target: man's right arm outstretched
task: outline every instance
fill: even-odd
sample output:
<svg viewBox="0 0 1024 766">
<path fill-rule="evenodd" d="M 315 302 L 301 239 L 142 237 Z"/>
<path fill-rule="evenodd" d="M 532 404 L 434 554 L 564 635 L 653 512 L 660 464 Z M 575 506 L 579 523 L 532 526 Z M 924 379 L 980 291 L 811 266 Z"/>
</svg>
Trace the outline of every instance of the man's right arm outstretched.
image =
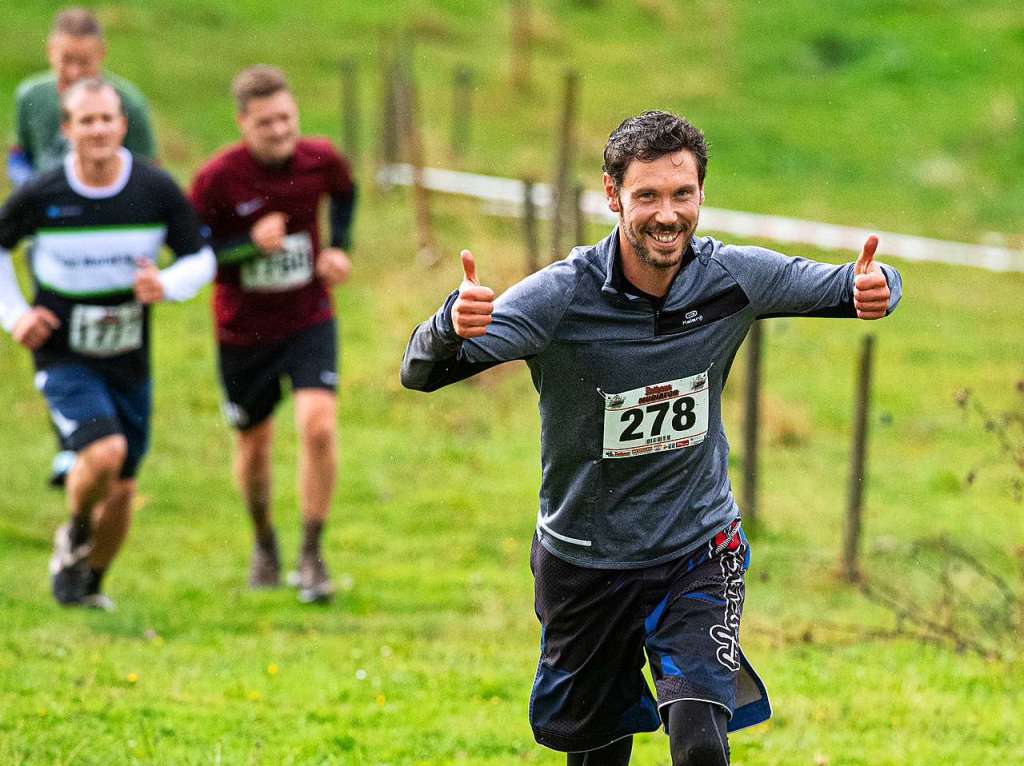
<svg viewBox="0 0 1024 766">
<path fill-rule="evenodd" d="M 490 288 L 480 285 L 476 273 L 475 261 L 470 251 L 462 250 L 463 279 L 458 290 L 449 295 L 444 304 L 433 317 L 422 323 L 415 329 L 406 350 L 401 371 L 401 382 L 407 388 L 429 392 L 455 381 L 468 377 L 499 362 L 475 365 L 467 361 L 462 353 L 463 340 L 484 336 L 492 318 L 495 294 Z"/>
<path fill-rule="evenodd" d="M 528 358 L 540 353 L 548 344 L 571 295 L 571 268 L 565 260 L 534 274 L 516 284 L 496 300 L 493 289 L 479 284 L 474 257 L 467 249 L 461 252 L 463 279 L 458 290 L 452 292 L 434 315 L 416 327 L 406 350 L 401 369 L 401 382 L 407 388 L 429 392 L 470 376 L 503 362 Z"/>
</svg>

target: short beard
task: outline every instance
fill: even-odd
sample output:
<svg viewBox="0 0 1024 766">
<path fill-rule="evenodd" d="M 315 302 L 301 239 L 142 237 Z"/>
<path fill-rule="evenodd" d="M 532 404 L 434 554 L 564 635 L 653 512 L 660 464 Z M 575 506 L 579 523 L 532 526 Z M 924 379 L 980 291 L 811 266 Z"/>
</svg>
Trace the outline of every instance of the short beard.
<svg viewBox="0 0 1024 766">
<path fill-rule="evenodd" d="M 670 270 L 677 267 L 681 261 L 688 244 L 684 241 L 682 250 L 678 259 L 670 261 L 653 258 L 643 240 L 643 235 L 635 231 L 626 225 L 623 215 L 620 211 L 620 228 L 625 234 L 627 240 L 632 247 L 640 263 L 660 270 Z"/>
</svg>

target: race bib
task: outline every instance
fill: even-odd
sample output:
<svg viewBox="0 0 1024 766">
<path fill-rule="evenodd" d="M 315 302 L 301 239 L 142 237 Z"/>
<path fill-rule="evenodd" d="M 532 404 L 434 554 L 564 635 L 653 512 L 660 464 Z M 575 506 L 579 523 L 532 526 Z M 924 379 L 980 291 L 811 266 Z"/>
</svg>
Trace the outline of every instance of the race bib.
<svg viewBox="0 0 1024 766">
<path fill-rule="evenodd" d="M 81 304 L 75 304 L 71 311 L 69 334 L 69 346 L 72 351 L 83 355 L 95 357 L 110 357 L 141 349 L 143 341 L 143 307 L 135 301 L 113 306 L 104 306 Z"/>
<path fill-rule="evenodd" d="M 282 249 L 270 254 L 254 258 L 242 264 L 240 272 L 242 289 L 257 292 L 276 292 L 294 289 L 309 283 L 313 276 L 313 255 L 311 238 L 308 232 L 300 232 L 285 236 Z"/>
<path fill-rule="evenodd" d="M 603 455 L 605 459 L 628 458 L 697 445 L 705 439 L 708 428 L 709 394 L 708 371 L 693 376 L 643 387 L 616 394 L 604 394 L 605 400 Z"/>
</svg>

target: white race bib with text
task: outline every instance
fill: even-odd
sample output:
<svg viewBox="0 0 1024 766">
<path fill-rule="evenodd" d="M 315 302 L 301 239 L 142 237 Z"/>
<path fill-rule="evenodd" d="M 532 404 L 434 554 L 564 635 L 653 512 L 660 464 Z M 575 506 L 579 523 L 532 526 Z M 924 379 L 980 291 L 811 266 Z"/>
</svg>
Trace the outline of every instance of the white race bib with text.
<svg viewBox="0 0 1024 766">
<path fill-rule="evenodd" d="M 94 357 L 110 357 L 141 349 L 143 340 L 143 308 L 138 302 L 130 302 L 119 305 L 111 306 L 75 304 L 71 312 L 69 332 L 69 346 L 73 352 Z"/>
<path fill-rule="evenodd" d="M 709 398 L 708 371 L 689 377 L 643 387 L 615 394 L 603 394 L 605 399 L 603 457 L 607 459 L 626 458 L 689 447 L 700 443 L 705 439 L 708 428 Z"/>
<path fill-rule="evenodd" d="M 278 292 L 299 288 L 309 283 L 313 276 L 313 255 L 311 238 L 307 231 L 285 236 L 282 249 L 276 252 L 254 258 L 242 264 L 240 272 L 243 290 L 259 292 Z"/>
</svg>

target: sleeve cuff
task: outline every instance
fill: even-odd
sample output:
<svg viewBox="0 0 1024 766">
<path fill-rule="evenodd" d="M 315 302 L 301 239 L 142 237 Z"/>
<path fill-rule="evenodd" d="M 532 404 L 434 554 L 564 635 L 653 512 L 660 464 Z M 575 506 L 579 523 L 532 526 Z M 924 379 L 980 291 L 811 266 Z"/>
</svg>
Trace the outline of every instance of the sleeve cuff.
<svg viewBox="0 0 1024 766">
<path fill-rule="evenodd" d="M 435 333 L 440 339 L 453 343 L 461 343 L 462 339 L 455 333 L 452 315 L 452 308 L 459 295 L 459 290 L 454 290 L 446 299 L 444 303 L 435 316 L 433 324 Z"/>
<path fill-rule="evenodd" d="M 158 278 L 163 288 L 165 300 L 179 302 L 187 300 L 194 296 L 203 286 L 212 280 L 216 270 L 216 260 L 212 250 L 207 245 L 194 254 L 180 258 L 167 268 L 161 271 Z"/>
</svg>

